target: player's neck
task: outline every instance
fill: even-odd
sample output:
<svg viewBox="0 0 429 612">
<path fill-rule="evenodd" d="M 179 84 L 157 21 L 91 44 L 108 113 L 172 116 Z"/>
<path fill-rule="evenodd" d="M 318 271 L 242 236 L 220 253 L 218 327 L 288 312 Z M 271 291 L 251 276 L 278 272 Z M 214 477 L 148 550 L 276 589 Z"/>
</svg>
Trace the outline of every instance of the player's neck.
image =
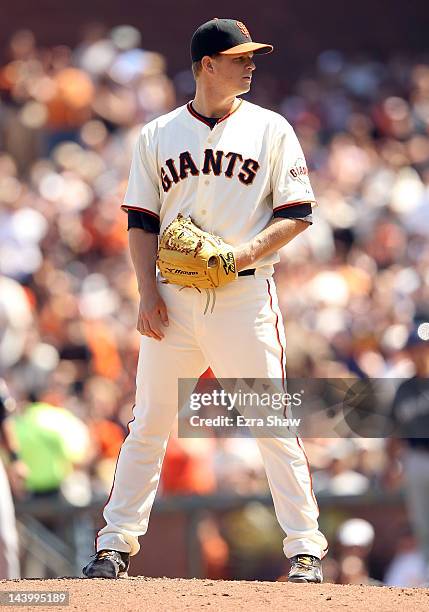
<svg viewBox="0 0 429 612">
<path fill-rule="evenodd" d="M 192 105 L 195 111 L 206 117 L 220 118 L 230 113 L 235 109 L 239 102 L 235 95 L 225 96 L 216 92 L 210 91 L 197 86 L 196 93 Z"/>
</svg>

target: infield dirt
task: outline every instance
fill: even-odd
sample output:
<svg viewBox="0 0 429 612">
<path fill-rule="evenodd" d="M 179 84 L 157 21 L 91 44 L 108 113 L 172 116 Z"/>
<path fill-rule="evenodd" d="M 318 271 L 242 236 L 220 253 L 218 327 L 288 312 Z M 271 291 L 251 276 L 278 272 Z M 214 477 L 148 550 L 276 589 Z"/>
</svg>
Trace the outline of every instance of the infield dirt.
<svg viewBox="0 0 429 612">
<path fill-rule="evenodd" d="M 429 589 L 417 589 L 352 585 L 335 585 L 326 583 L 321 585 L 303 585 L 286 583 L 200 580 L 133 577 L 115 581 L 96 579 L 63 578 L 48 580 L 32 579 L 28 580 L 0 581 L 0 591 L 69 591 L 69 606 L 31 606 L 32 610 L 63 610 L 110 612 L 134 612 L 146 611 L 167 612 L 183 610 L 227 610 L 232 611 L 267 610 L 274 611 L 287 610 L 315 612 L 344 610 L 348 612 L 361 611 L 391 612 L 395 610 L 429 611 Z M 27 610 L 31 608 L 15 606 L 0 606 L 4 610 Z"/>
</svg>

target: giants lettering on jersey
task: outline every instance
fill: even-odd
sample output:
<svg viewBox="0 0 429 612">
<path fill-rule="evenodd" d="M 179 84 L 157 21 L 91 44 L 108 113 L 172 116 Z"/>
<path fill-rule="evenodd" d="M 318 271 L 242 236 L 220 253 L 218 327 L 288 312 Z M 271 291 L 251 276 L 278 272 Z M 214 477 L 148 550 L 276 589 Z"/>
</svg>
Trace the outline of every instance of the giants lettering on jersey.
<svg viewBox="0 0 429 612">
<path fill-rule="evenodd" d="M 237 177 L 240 182 L 247 186 L 251 185 L 260 167 L 259 163 L 255 160 L 248 158 L 244 160 L 242 155 L 238 153 L 230 152 L 226 154 L 221 150 L 215 151 L 211 149 L 205 149 L 204 154 L 204 161 L 201 169 L 198 168 L 189 151 L 180 152 L 179 158 L 175 160 L 171 158 L 166 160 L 164 166 L 161 167 L 161 181 L 164 192 L 168 192 L 173 185 L 187 178 L 191 175 L 196 176 L 201 173 L 206 175 L 211 174 L 218 176 L 224 175 L 229 178 Z"/>
</svg>

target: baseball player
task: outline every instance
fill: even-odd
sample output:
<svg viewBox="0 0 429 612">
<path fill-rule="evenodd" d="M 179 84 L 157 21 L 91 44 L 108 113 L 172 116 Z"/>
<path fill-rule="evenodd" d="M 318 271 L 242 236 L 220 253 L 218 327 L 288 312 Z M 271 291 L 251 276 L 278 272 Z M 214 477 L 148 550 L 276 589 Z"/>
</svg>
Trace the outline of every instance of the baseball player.
<svg viewBox="0 0 429 612">
<path fill-rule="evenodd" d="M 177 413 L 178 379 L 197 378 L 210 366 L 217 378 L 265 378 L 285 380 L 285 335 L 272 276 L 279 249 L 311 225 L 314 198 L 302 149 L 292 128 L 282 116 L 239 98 L 250 90 L 254 66 L 253 55 L 272 52 L 272 45 L 253 42 L 244 23 L 232 19 L 214 19 L 198 27 L 191 40 L 192 67 L 197 86 L 193 101 L 145 125 L 136 144 L 123 208 L 128 214 L 129 246 L 141 296 L 137 328 L 142 335 L 136 381 L 135 415 L 129 426 L 129 434 L 120 451 L 112 490 L 104 512 L 105 526 L 97 533 L 95 558 L 83 569 L 84 576 L 114 578 L 126 576 L 130 558 L 140 550 L 138 538 L 146 533 L 169 435 Z M 278 520 L 285 533 L 284 552 L 291 562 L 289 580 L 297 582 L 322 582 L 321 560 L 327 549 L 327 541 L 318 528 L 318 507 L 314 497 L 308 463 L 299 437 L 273 437 L 256 439 L 264 462 Z M 158 240 L 179 216 L 188 217 L 206 232 L 221 237 L 229 252 L 224 262 L 225 276 L 230 272 L 228 283 L 207 292 L 195 290 L 185 277 L 188 272 L 177 267 L 164 268 L 185 276 L 167 283 L 156 271 Z M 176 242 L 187 232 L 178 232 Z M 178 247 L 185 256 L 189 249 Z"/>
<path fill-rule="evenodd" d="M 0 457 L 0 579 L 13 579 L 20 578 L 20 567 L 19 558 L 18 535 L 16 527 L 15 514 L 11 490 L 18 496 L 22 495 L 24 491 L 24 482 L 28 472 L 27 467 L 21 460 L 18 453 L 18 442 L 10 416 L 15 407 L 15 401 L 10 395 L 5 381 L 0 378 L 0 447 L 6 451 L 8 462 L 6 470 Z"/>
</svg>

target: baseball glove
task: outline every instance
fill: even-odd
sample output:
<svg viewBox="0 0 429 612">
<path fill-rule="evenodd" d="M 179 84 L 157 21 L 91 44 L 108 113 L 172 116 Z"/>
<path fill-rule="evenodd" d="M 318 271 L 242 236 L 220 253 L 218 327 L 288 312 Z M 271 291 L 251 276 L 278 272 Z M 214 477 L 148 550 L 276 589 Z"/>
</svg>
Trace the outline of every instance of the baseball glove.
<svg viewBox="0 0 429 612">
<path fill-rule="evenodd" d="M 180 212 L 177 217 L 164 231 L 160 240 L 157 258 L 157 264 L 161 274 L 167 282 L 183 286 L 205 289 L 218 288 L 230 283 L 237 278 L 236 264 L 232 247 L 224 242 L 221 238 L 204 231 L 194 224 L 190 217 L 185 218 Z"/>
</svg>

